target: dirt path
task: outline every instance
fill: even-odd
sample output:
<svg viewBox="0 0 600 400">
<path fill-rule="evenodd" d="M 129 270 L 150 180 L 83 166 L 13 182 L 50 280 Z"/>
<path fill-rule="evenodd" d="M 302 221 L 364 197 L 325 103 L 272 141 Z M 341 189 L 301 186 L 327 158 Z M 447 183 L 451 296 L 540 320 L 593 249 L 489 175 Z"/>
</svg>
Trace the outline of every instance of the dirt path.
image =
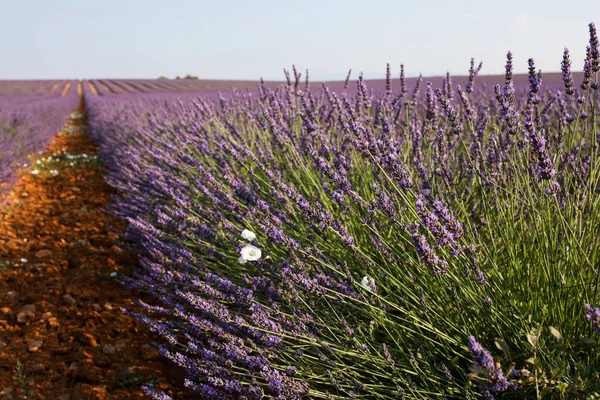
<svg viewBox="0 0 600 400">
<path fill-rule="evenodd" d="M 174 389 L 168 378 L 174 379 L 171 367 L 162 363 L 153 342 L 152 335 L 120 311 L 120 307 L 132 308 L 132 300 L 138 297 L 116 281 L 135 260 L 114 243 L 118 238 L 107 225 L 117 223 L 102 212 L 114 191 L 103 181 L 101 165 L 94 158 L 94 145 L 87 136 L 79 134 L 86 126 L 84 117 L 70 121 L 65 128 L 72 134 L 58 135 L 37 166 L 39 173 L 34 176 L 26 169 L 8 199 L 11 205 L 0 208 L 0 400 L 25 398 L 34 399 L 86 400 L 97 399 L 144 399 L 139 387 L 142 383 L 153 382 L 176 399 L 190 398 Z"/>
</svg>

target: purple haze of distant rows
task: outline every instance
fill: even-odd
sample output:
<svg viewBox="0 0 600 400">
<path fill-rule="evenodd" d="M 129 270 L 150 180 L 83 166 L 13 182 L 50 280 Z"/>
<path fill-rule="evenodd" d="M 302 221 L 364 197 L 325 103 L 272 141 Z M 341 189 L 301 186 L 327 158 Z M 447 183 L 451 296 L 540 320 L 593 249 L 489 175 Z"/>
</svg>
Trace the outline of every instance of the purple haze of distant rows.
<svg viewBox="0 0 600 400">
<path fill-rule="evenodd" d="M 16 171 L 32 161 L 28 156 L 44 149 L 50 142 L 52 138 L 62 127 L 78 104 L 77 84 L 72 83 L 63 97 L 63 90 L 67 90 L 67 81 L 1 81 L 0 86 L 0 195 L 4 194 L 16 180 Z"/>
</svg>

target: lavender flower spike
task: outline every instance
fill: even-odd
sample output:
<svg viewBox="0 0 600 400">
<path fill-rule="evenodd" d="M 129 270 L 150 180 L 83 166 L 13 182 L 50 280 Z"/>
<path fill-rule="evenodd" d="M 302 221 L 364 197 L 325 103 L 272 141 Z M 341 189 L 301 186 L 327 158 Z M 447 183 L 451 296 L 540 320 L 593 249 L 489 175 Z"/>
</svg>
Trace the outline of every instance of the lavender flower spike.
<svg viewBox="0 0 600 400">
<path fill-rule="evenodd" d="M 469 349 L 473 357 L 473 365 L 476 367 L 481 367 L 487 371 L 487 376 L 481 377 L 486 379 L 480 385 L 480 389 L 481 393 L 492 399 L 495 398 L 489 394 L 501 393 L 511 388 L 511 384 L 510 384 L 500 368 L 497 368 L 489 351 L 482 347 L 477 341 L 474 336 L 469 336 Z"/>
<path fill-rule="evenodd" d="M 591 64 L 591 68 L 594 73 L 600 71 L 600 45 L 598 37 L 596 28 L 594 23 L 590 23 L 589 26 L 590 41 L 589 42 L 590 50 L 589 59 Z"/>
<path fill-rule="evenodd" d="M 587 319 L 591 321 L 593 327 L 600 336 L 600 307 L 596 307 L 592 308 L 589 303 L 585 305 L 586 311 L 585 315 Z"/>
<path fill-rule="evenodd" d="M 571 70 L 571 61 L 569 56 L 569 52 L 567 48 L 564 49 L 562 64 L 561 62 L 561 68 L 563 81 L 565 88 L 565 93 L 570 97 L 574 92 L 574 82 Z"/>
</svg>

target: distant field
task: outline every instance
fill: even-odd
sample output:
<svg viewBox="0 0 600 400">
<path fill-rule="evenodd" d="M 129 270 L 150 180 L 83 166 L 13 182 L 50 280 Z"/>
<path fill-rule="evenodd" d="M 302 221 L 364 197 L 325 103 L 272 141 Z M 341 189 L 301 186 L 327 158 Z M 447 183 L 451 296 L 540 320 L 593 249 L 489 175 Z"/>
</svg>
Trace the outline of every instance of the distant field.
<svg viewBox="0 0 600 400">
<path fill-rule="evenodd" d="M 84 90 L 88 89 L 95 95 L 102 96 L 147 93 L 163 93 L 167 92 L 178 93 L 212 93 L 216 96 L 218 92 L 225 94 L 233 89 L 254 91 L 260 83 L 258 79 L 255 81 L 245 80 L 159 79 L 93 79 L 95 80 L 83 80 Z M 23 96 L 54 96 L 61 95 L 65 88 L 73 91 L 76 85 L 66 88 L 70 81 L 66 80 L 0 80 L 0 95 Z M 562 90 L 562 78 L 560 73 L 547 73 L 543 75 L 544 87 L 558 90 Z M 483 75 L 478 77 L 476 85 L 487 86 L 504 83 L 504 75 Z M 372 89 L 376 95 L 385 91 L 385 79 L 366 80 L 368 88 Z M 514 78 L 514 84 L 517 88 L 527 86 L 529 77 L 525 74 L 516 74 Z M 441 76 L 423 77 L 423 82 L 431 82 L 433 87 L 441 87 L 445 77 Z M 331 89 L 337 91 L 343 90 L 345 81 L 328 81 L 324 83 Z M 452 76 L 453 85 L 465 86 L 468 80 L 468 76 Z M 269 81 L 264 83 L 269 89 L 274 89 L 286 82 L 282 81 Z M 311 90 L 315 91 L 320 89 L 323 82 L 319 81 L 310 82 Z M 409 86 L 414 86 L 418 78 L 414 77 L 405 79 Z M 356 76 L 352 76 L 348 90 L 354 90 L 356 85 L 355 80 Z M 577 72 L 573 74 L 575 81 L 581 81 L 583 73 Z M 392 89 L 397 80 L 397 79 L 392 79 Z M 304 88 L 304 81 L 300 84 Z"/>
</svg>

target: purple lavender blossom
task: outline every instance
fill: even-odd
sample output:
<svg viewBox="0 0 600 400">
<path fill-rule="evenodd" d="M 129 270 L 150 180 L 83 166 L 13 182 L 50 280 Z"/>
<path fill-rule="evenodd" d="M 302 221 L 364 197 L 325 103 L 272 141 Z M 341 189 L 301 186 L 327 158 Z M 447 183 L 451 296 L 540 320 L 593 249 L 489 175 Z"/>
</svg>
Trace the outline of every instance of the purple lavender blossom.
<svg viewBox="0 0 600 400">
<path fill-rule="evenodd" d="M 388 100 L 390 99 L 392 93 L 391 80 L 391 71 L 389 62 L 386 66 L 386 84 L 385 95 Z"/>
<path fill-rule="evenodd" d="M 143 385 L 142 388 L 144 394 L 150 397 L 154 400 L 172 400 L 172 398 L 164 393 L 162 392 L 157 392 L 152 385 Z"/>
<path fill-rule="evenodd" d="M 504 89 L 501 91 L 500 86 L 495 84 L 494 88 L 496 97 L 501 107 L 502 115 L 504 116 L 507 126 L 507 130 L 509 134 L 514 135 L 520 133 L 522 130 L 522 126 L 520 120 L 520 114 L 517 110 L 515 102 L 515 93 L 512 74 L 513 67 L 512 62 L 512 54 L 509 50 L 507 57 Z"/>
<path fill-rule="evenodd" d="M 592 70 L 591 52 L 591 48 L 588 46 L 586 50 L 587 55 L 585 61 L 584 59 L 583 73 L 583 77 L 582 82 L 580 86 L 583 92 L 584 91 L 585 92 L 590 86 L 593 71 Z"/>
<path fill-rule="evenodd" d="M 452 105 L 449 96 L 445 97 L 440 89 L 436 89 L 435 94 L 443 109 L 449 122 L 452 133 L 457 135 L 463 132 L 463 126 L 461 122 L 457 112 Z M 428 116 L 429 114 L 429 103 L 428 105 Z M 430 86 L 428 84 L 428 91 Z"/>
<path fill-rule="evenodd" d="M 433 91 L 431 82 L 427 82 L 426 95 L 426 115 L 427 127 L 432 130 L 435 130 L 436 127 L 437 109 L 434 96 L 434 91 Z"/>
<path fill-rule="evenodd" d="M 571 61 L 569 56 L 569 52 L 567 48 L 564 48 L 563 59 L 561 63 L 561 68 L 563 81 L 565 89 L 565 93 L 569 96 L 573 95 L 574 91 L 574 82 L 571 70 Z"/>
<path fill-rule="evenodd" d="M 596 307 L 592 308 L 589 304 L 585 304 L 586 313 L 585 314 L 586 319 L 590 320 L 592 322 L 592 326 L 596 331 L 596 333 L 600 335 L 600 308 Z"/>
<path fill-rule="evenodd" d="M 344 90 L 347 90 L 349 83 L 351 75 L 352 70 L 351 68 L 348 72 L 348 73 L 345 80 L 344 86 Z"/>
<path fill-rule="evenodd" d="M 534 59 L 530 58 L 528 61 L 528 67 L 529 75 L 528 79 L 530 84 L 530 87 L 528 101 L 535 105 L 539 104 L 540 100 L 539 93 L 541 85 L 542 78 L 542 74 L 541 70 L 536 73 Z"/>
<path fill-rule="evenodd" d="M 415 103 L 416 103 L 418 97 L 420 92 L 420 88 L 422 81 L 422 74 L 420 74 L 415 83 L 415 85 L 413 89 L 412 98 L 412 102 Z"/>
<path fill-rule="evenodd" d="M 450 382 L 454 381 L 454 377 L 452 376 L 451 372 L 448 368 L 443 362 L 442 364 L 441 362 L 440 367 L 445 376 L 447 381 Z"/>
<path fill-rule="evenodd" d="M 595 25 L 593 22 L 589 24 L 589 36 L 590 34 L 589 46 L 590 50 L 589 55 L 589 59 L 591 66 L 592 72 L 600 72 L 600 45 Z"/>
<path fill-rule="evenodd" d="M 480 382 L 480 390 L 483 394 L 488 393 L 495 394 L 503 392 L 511 388 L 511 386 L 500 368 L 497 368 L 490 353 L 477 342 L 474 336 L 469 336 L 469 350 L 473 357 L 473 365 L 482 368 L 486 371 L 487 375 L 482 378 L 488 378 L 489 382 Z"/>
<path fill-rule="evenodd" d="M 475 80 L 477 76 L 482 68 L 483 63 L 481 61 L 476 70 L 475 67 L 475 59 L 471 57 L 469 72 L 469 77 L 468 82 L 465 89 L 466 93 L 470 94 L 473 91 L 474 85 Z"/>
<path fill-rule="evenodd" d="M 404 64 L 401 64 L 400 67 L 400 80 L 401 92 L 401 96 L 402 96 L 407 93 L 408 93 L 408 88 L 406 82 L 404 70 Z"/>
</svg>

